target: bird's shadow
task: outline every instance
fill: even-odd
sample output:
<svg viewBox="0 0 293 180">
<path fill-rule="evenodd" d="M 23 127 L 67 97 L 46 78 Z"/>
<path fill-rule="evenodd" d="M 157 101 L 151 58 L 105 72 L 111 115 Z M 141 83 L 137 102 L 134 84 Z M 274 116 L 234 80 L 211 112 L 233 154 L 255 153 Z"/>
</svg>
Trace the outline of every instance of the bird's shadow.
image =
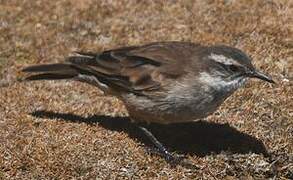
<svg viewBox="0 0 293 180">
<path fill-rule="evenodd" d="M 201 121 L 187 123 L 166 125 L 156 124 L 149 124 L 147 127 L 162 144 L 170 150 L 185 154 L 189 154 L 193 155 L 202 156 L 208 155 L 213 153 L 216 154 L 225 151 L 242 154 L 251 153 L 263 154 L 264 156 L 268 157 L 269 155 L 263 143 L 254 137 L 239 131 L 233 127 L 232 127 L 227 124 L 221 124 Z M 99 115 L 95 115 L 88 117 L 84 117 L 68 113 L 60 113 L 48 111 L 34 111 L 31 115 L 39 118 L 58 119 L 71 122 L 80 123 L 97 124 L 109 130 L 128 133 L 129 137 L 139 141 L 149 147 L 154 146 L 144 135 L 139 128 L 126 117 L 115 117 Z"/>
</svg>

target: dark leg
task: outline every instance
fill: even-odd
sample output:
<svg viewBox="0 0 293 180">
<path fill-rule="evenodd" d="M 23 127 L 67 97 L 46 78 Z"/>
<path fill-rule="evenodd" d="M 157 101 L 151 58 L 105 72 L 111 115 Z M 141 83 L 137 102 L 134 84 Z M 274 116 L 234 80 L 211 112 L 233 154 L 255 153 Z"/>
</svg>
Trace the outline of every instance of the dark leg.
<svg viewBox="0 0 293 180">
<path fill-rule="evenodd" d="M 142 126 L 138 126 L 151 141 L 158 149 L 158 153 L 161 155 L 169 162 L 176 165 L 178 163 L 184 158 L 179 156 L 173 155 L 157 140 L 157 139 L 151 132 L 144 127 Z"/>
<path fill-rule="evenodd" d="M 175 166 L 179 164 L 189 169 L 199 169 L 199 167 L 198 167 L 191 162 L 185 159 L 184 160 L 184 156 L 174 155 L 169 152 L 157 139 L 148 129 L 140 125 L 138 125 L 139 129 L 143 131 L 143 132 L 151 141 L 158 149 L 157 153 L 165 158 L 167 162 L 171 164 L 171 166 Z"/>
</svg>

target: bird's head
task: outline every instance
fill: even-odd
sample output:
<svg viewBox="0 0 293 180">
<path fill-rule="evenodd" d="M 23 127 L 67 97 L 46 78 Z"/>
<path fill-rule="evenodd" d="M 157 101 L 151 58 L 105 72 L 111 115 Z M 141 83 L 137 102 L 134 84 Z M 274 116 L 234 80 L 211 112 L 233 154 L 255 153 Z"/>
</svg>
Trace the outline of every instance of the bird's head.
<svg viewBox="0 0 293 180">
<path fill-rule="evenodd" d="M 236 89 L 242 85 L 248 78 L 257 78 L 270 83 L 274 83 L 271 77 L 259 71 L 253 66 L 251 62 L 251 58 L 246 55 L 245 53 L 238 49 L 226 46 L 210 46 L 204 55 L 207 60 L 208 65 L 207 66 L 207 72 L 201 72 L 201 80 L 208 82 L 214 86 L 222 87 L 226 87 L 232 89 Z"/>
</svg>

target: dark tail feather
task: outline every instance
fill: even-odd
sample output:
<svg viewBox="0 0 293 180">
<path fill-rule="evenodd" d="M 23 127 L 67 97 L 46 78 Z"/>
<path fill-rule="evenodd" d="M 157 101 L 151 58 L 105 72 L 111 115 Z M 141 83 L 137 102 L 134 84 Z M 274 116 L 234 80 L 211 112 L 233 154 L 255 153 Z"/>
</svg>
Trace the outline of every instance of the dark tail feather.
<svg viewBox="0 0 293 180">
<path fill-rule="evenodd" d="M 54 64 L 40 65 L 30 66 L 21 70 L 24 72 L 29 73 L 29 75 L 23 80 L 49 80 L 68 79 L 73 78 L 77 76 L 79 74 L 76 68 L 72 67 L 74 66 L 70 64 L 63 64 L 59 63 L 61 64 Z"/>
<path fill-rule="evenodd" d="M 34 80 L 55 80 L 66 79 L 70 79 L 76 76 L 74 75 L 58 74 L 54 74 L 47 73 L 43 74 L 31 75 L 25 78 L 25 80 L 31 81 Z"/>
<path fill-rule="evenodd" d="M 102 75 L 102 73 L 96 72 L 97 71 L 91 69 L 91 65 L 93 67 L 98 65 L 95 59 L 97 55 L 98 54 L 90 53 L 91 52 L 84 53 L 80 52 L 76 52 L 77 55 L 68 57 L 64 63 L 49 64 L 39 65 L 30 66 L 23 69 L 22 72 L 28 73 L 27 74 L 27 76 L 22 80 L 52 80 L 69 79 L 77 77 L 80 74 L 87 76 L 88 75 Z M 83 80 L 78 78 L 75 80 Z"/>
<path fill-rule="evenodd" d="M 27 67 L 22 70 L 24 72 L 53 72 L 70 70 L 72 69 L 70 64 L 64 64 L 61 63 L 57 64 L 51 64 L 35 65 Z"/>
</svg>

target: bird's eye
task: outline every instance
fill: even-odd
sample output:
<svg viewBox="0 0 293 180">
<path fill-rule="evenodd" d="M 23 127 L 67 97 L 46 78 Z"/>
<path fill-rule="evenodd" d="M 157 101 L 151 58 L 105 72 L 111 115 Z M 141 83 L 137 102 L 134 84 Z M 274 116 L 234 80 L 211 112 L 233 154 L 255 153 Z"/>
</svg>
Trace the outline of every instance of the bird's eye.
<svg viewBox="0 0 293 180">
<path fill-rule="evenodd" d="M 237 72 L 241 71 L 242 67 L 235 65 L 231 64 L 227 64 L 219 63 L 217 64 L 220 65 L 221 68 L 227 71 L 234 72 L 232 73 Z"/>
<path fill-rule="evenodd" d="M 234 72 L 238 72 L 240 68 L 237 66 L 233 65 L 229 65 L 228 67 L 230 71 Z"/>
</svg>

